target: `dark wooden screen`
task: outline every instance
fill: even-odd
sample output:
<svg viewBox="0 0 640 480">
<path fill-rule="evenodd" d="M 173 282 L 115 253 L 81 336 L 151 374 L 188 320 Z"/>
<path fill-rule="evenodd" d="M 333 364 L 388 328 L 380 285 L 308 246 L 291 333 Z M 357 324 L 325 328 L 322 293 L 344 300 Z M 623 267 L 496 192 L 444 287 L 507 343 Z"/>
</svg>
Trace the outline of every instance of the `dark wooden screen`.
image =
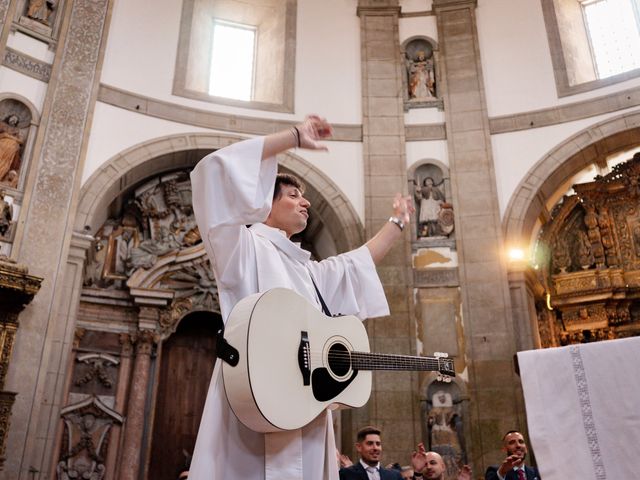
<svg viewBox="0 0 640 480">
<path fill-rule="evenodd" d="M 209 384 L 215 361 L 215 326 L 210 313 L 196 312 L 183 319 L 175 333 L 163 345 L 156 404 L 150 462 L 147 476 L 148 480 L 175 480 L 185 464 L 184 450 L 192 455 Z"/>
</svg>

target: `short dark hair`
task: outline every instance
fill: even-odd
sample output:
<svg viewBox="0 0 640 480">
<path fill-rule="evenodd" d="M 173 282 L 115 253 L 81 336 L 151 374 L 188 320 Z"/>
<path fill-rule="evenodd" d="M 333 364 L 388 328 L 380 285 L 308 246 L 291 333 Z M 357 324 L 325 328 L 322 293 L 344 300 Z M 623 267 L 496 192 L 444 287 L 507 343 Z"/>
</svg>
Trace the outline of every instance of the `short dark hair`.
<svg viewBox="0 0 640 480">
<path fill-rule="evenodd" d="M 513 433 L 517 433 L 521 435 L 523 434 L 518 430 L 510 430 L 505 433 L 502 438 L 503 444 L 507 436 Z"/>
<path fill-rule="evenodd" d="M 372 426 L 368 426 L 361 428 L 357 433 L 357 443 L 362 443 L 368 435 L 376 435 L 380 436 L 381 435 L 381 431 L 377 428 Z"/>
<path fill-rule="evenodd" d="M 276 177 L 274 192 L 273 197 L 273 201 L 281 197 L 282 191 L 282 185 L 287 185 L 292 186 L 299 189 L 301 193 L 304 193 L 305 188 L 303 183 L 295 176 L 291 174 L 283 173 L 278 173 Z"/>
</svg>

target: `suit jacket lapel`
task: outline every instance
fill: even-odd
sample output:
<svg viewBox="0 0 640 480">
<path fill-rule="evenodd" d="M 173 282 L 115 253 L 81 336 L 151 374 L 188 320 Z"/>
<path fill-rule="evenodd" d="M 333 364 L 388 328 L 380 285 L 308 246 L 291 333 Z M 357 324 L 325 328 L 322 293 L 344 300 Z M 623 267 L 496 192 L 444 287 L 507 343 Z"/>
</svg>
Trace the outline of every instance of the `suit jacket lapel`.
<svg viewBox="0 0 640 480">
<path fill-rule="evenodd" d="M 361 480 L 369 480 L 368 474 L 360 462 L 358 461 L 357 465 L 356 463 L 356 468 L 361 478 Z"/>
</svg>

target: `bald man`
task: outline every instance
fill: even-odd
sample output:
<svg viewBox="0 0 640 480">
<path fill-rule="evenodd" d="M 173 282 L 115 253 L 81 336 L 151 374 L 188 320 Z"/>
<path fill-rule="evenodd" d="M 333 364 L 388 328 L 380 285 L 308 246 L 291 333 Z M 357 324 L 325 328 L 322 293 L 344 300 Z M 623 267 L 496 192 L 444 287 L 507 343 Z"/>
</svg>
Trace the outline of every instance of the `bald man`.
<svg viewBox="0 0 640 480">
<path fill-rule="evenodd" d="M 540 475 L 536 467 L 529 466 L 525 464 L 525 459 L 528 452 L 527 446 L 523 436 L 520 432 L 513 430 L 506 433 L 503 437 L 503 445 L 502 450 L 507 454 L 501 465 L 488 467 L 485 476 L 485 480 L 540 480 Z"/>
<path fill-rule="evenodd" d="M 443 459 L 440 454 L 432 451 L 427 452 L 422 442 L 412 454 L 411 462 L 414 469 L 414 479 L 419 480 L 423 479 L 428 480 L 445 480 L 446 467 Z M 471 469 L 468 465 L 464 465 L 461 469 L 456 480 L 472 480 L 472 473 Z"/>
</svg>

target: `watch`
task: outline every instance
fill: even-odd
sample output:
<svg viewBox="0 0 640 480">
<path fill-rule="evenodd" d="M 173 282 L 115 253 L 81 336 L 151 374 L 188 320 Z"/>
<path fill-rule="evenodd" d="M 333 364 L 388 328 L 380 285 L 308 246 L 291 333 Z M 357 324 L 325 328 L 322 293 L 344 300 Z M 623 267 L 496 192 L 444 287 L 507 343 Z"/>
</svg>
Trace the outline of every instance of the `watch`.
<svg viewBox="0 0 640 480">
<path fill-rule="evenodd" d="M 404 222 L 399 218 L 394 216 L 391 216 L 388 220 L 388 222 L 395 223 L 393 224 L 397 225 L 400 230 L 403 231 L 405 226 Z"/>
</svg>

